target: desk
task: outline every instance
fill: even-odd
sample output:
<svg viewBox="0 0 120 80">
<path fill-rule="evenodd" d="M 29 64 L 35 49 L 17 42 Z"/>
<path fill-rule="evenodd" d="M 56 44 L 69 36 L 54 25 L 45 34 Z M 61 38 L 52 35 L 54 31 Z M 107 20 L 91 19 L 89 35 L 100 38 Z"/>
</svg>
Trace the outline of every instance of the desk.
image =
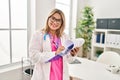
<svg viewBox="0 0 120 80">
<path fill-rule="evenodd" d="M 69 70 L 69 74 L 70 76 L 80 78 L 80 80 L 120 80 L 120 74 L 114 74 L 106 70 L 106 67 L 109 66 L 101 63 L 100 63 L 90 60 L 84 58 L 80 58 L 76 57 L 76 60 L 77 58 L 80 62 L 81 60 L 81 64 L 68 64 Z"/>
</svg>

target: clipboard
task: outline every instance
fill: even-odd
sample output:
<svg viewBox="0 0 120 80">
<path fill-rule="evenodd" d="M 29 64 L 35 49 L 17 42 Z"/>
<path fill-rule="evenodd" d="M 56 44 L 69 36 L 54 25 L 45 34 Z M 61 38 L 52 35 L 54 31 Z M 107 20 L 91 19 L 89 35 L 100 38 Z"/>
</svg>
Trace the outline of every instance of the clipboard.
<svg viewBox="0 0 120 80">
<path fill-rule="evenodd" d="M 65 55 L 69 53 L 70 52 L 72 48 L 77 47 L 79 47 L 83 45 L 85 41 L 84 40 L 83 38 L 79 38 L 72 41 L 73 40 L 66 40 L 64 44 L 65 49 L 60 53 L 56 55 L 50 59 L 44 62 L 47 63 L 53 61 L 51 60 L 56 60 L 60 58 L 60 57 Z"/>
</svg>

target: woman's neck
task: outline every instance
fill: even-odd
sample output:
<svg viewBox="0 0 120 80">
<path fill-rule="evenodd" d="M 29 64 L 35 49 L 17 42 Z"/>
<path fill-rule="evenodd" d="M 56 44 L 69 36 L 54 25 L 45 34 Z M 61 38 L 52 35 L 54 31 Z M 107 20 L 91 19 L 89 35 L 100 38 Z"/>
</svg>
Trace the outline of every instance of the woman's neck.
<svg viewBox="0 0 120 80">
<path fill-rule="evenodd" d="M 50 31 L 50 34 L 54 36 L 55 34 L 56 36 L 56 31 Z"/>
</svg>

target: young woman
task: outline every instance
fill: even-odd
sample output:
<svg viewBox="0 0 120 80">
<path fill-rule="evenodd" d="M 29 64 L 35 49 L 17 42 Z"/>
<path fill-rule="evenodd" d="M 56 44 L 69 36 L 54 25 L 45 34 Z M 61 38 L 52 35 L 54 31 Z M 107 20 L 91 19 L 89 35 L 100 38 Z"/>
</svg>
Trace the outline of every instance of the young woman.
<svg viewBox="0 0 120 80">
<path fill-rule="evenodd" d="M 70 53 L 70 54 L 65 55 L 56 60 L 51 61 L 51 62 L 46 63 L 44 62 L 48 60 L 57 54 L 58 54 L 65 49 L 64 48 L 63 43 L 67 40 L 69 40 L 69 37 L 64 33 L 65 23 L 65 19 L 64 15 L 62 11 L 58 9 L 54 9 L 50 14 L 47 19 L 46 23 L 45 28 L 41 30 L 36 32 L 33 36 L 30 43 L 29 54 L 30 52 L 30 57 L 35 66 L 34 67 L 34 71 L 31 80 L 69 80 L 69 77 L 67 63 L 68 62 L 72 61 L 73 59 L 72 57 L 78 52 L 79 48 L 77 47 L 71 50 Z"/>
</svg>

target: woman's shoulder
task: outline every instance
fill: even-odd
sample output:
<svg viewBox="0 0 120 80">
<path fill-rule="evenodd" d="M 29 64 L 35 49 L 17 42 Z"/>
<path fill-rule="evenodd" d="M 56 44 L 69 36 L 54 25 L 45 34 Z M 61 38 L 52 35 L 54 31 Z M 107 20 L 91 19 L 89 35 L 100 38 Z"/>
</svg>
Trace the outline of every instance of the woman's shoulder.
<svg viewBox="0 0 120 80">
<path fill-rule="evenodd" d="M 67 38 L 69 38 L 69 35 L 64 32 L 62 35 L 62 37 Z"/>
<path fill-rule="evenodd" d="M 63 36 L 68 36 L 68 33 L 67 35 L 64 31 L 62 35 Z"/>
</svg>

